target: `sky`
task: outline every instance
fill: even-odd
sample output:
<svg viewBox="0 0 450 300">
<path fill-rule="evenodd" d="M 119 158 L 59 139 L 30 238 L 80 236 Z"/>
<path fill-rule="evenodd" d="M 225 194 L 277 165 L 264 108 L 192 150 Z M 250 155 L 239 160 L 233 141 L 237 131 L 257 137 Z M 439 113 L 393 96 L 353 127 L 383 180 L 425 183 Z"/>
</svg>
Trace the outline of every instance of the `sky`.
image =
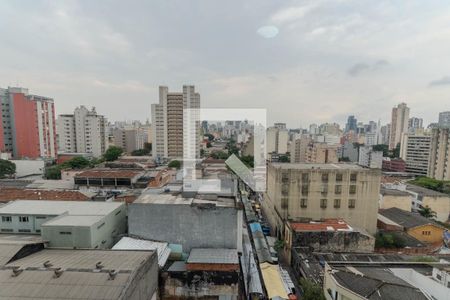
<svg viewBox="0 0 450 300">
<path fill-rule="evenodd" d="M 383 123 L 389 122 L 392 106 L 405 101 L 411 109 L 410 115 L 424 118 L 424 124 L 436 122 L 440 111 L 450 110 L 450 1 L 320 0 L 309 1 L 237 0 L 178 0 L 126 1 L 120 0 L 76 1 L 2 0 L 0 4 L 0 87 L 15 86 L 28 87 L 31 93 L 54 98 L 57 114 L 70 113 L 78 105 L 94 106 L 111 121 L 136 119 L 144 121 L 151 116 L 151 104 L 158 102 L 158 85 L 167 85 L 170 91 L 180 91 L 183 84 L 194 84 L 201 95 L 202 108 L 267 108 L 268 124 L 281 121 L 293 128 L 306 127 L 311 123 L 337 122 L 343 125 L 351 113 L 360 121 L 379 120 Z"/>
</svg>

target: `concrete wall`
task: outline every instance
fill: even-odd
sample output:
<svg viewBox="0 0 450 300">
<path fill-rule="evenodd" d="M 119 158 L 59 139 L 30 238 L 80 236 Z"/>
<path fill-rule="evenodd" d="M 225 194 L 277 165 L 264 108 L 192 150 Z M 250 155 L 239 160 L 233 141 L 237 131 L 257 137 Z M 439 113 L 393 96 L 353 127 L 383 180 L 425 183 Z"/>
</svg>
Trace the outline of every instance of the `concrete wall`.
<svg viewBox="0 0 450 300">
<path fill-rule="evenodd" d="M 242 210 L 238 210 L 233 207 L 204 207 L 185 205 L 152 204 L 144 203 L 133 203 L 128 206 L 128 214 L 129 234 L 139 236 L 144 238 L 173 243 L 182 244 L 184 252 L 188 252 L 193 248 L 238 248 L 238 239 L 242 233 L 242 226 L 238 227 L 238 220 L 242 218 Z"/>
<path fill-rule="evenodd" d="M 375 240 L 372 236 L 355 231 L 349 232 L 342 231 L 338 232 L 331 232 L 324 231 L 320 232 L 293 232 L 292 247 L 312 247 L 316 251 L 348 252 L 373 252 L 375 244 Z"/>
<path fill-rule="evenodd" d="M 16 177 L 19 178 L 26 176 L 33 175 L 43 175 L 45 167 L 45 163 L 43 160 L 37 159 L 39 160 L 11 160 L 16 166 Z"/>
<path fill-rule="evenodd" d="M 57 216 L 51 215 L 48 216 L 44 215 L 37 216 L 31 215 L 22 215 L 29 218 L 27 222 L 20 222 L 20 215 L 0 215 L 0 233 L 13 233 L 36 234 L 40 234 L 41 230 L 41 224 Z M 11 217 L 11 221 L 7 221 L 3 217 L 7 218 Z"/>
<path fill-rule="evenodd" d="M 422 200 L 422 204 L 425 208 L 427 206 L 429 207 L 434 211 L 436 212 L 436 219 L 439 221 L 443 222 L 447 222 L 449 218 L 450 210 L 450 196 L 424 196 Z"/>
<path fill-rule="evenodd" d="M 49 247 L 74 248 L 83 248 L 108 249 L 112 247 L 117 240 L 119 235 L 126 233 L 126 207 L 124 203 L 123 205 L 113 211 L 95 223 L 90 226 L 64 226 L 52 225 L 51 223 L 42 225 L 42 236 L 44 240 L 49 240 Z"/>
<path fill-rule="evenodd" d="M 423 226 L 415 227 L 409 230 L 407 230 L 407 233 L 412 236 L 418 240 L 422 242 L 431 243 L 436 243 L 443 242 L 443 233 L 444 229 L 433 225 L 425 225 Z"/>
<path fill-rule="evenodd" d="M 412 201 L 412 200 L 411 196 L 405 195 L 380 195 L 380 199 L 379 206 L 380 209 L 386 209 L 394 207 L 407 211 L 411 211 Z"/>
<path fill-rule="evenodd" d="M 310 218 L 314 220 L 319 220 L 323 218 L 341 218 L 357 228 L 363 229 L 373 235 L 376 231 L 378 202 L 380 187 L 380 170 L 363 168 L 357 169 L 334 169 L 330 170 L 324 169 L 282 169 L 269 165 L 268 170 L 267 183 L 268 209 L 275 209 L 279 214 L 270 213 L 274 218 L 279 217 L 285 220 L 297 220 L 303 218 Z M 340 206 L 336 208 L 334 204 L 336 199 L 340 199 Z M 306 208 L 301 206 L 302 198 L 307 202 Z M 268 217 L 273 227 L 277 225 L 274 220 Z M 351 174 L 356 174 L 356 181 L 351 181 Z M 323 174 L 328 176 L 326 183 L 322 178 Z M 343 175 L 340 181 L 336 179 L 338 174 Z M 320 205 L 325 198 L 326 208 Z M 304 173 L 309 178 L 303 178 Z M 350 205 L 354 201 L 355 206 Z"/>
</svg>

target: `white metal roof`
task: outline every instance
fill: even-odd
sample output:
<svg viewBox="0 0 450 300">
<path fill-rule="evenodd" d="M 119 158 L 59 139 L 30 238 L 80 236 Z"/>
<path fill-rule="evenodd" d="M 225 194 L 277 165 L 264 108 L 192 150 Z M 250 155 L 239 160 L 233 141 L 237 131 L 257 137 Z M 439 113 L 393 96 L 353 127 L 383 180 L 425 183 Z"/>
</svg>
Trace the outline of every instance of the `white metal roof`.
<svg viewBox="0 0 450 300">
<path fill-rule="evenodd" d="M 217 264 L 239 264 L 238 258 L 237 249 L 229 249 L 207 248 L 195 248 L 191 250 L 187 263 L 194 263 Z"/>
<path fill-rule="evenodd" d="M 112 247 L 112 250 L 157 250 L 158 258 L 158 263 L 161 268 L 165 265 L 168 259 L 171 252 L 170 248 L 169 248 L 167 243 L 159 242 L 152 241 L 148 240 L 137 239 L 129 237 L 124 237 Z"/>
</svg>

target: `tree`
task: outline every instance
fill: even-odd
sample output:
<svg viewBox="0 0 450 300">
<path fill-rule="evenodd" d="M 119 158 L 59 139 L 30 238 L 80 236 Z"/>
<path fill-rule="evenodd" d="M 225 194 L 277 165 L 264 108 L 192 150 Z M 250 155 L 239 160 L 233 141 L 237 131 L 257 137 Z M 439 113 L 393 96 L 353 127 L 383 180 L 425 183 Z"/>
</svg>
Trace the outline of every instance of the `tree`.
<svg viewBox="0 0 450 300">
<path fill-rule="evenodd" d="M 131 155 L 134 156 L 144 156 L 149 154 L 151 152 L 147 149 L 137 149 L 139 150 L 135 150 L 131 152 Z"/>
<path fill-rule="evenodd" d="M 212 146 L 211 142 L 208 141 L 206 144 L 207 149 L 208 148 L 211 148 Z"/>
<path fill-rule="evenodd" d="M 301 299 L 304 300 L 326 300 L 323 290 L 320 285 L 314 283 L 308 279 L 304 278 L 300 278 L 300 284 L 303 291 L 303 293 Z"/>
<path fill-rule="evenodd" d="M 46 179 L 57 180 L 61 179 L 61 169 L 62 169 L 61 165 L 56 165 L 54 166 L 46 167 L 45 174 Z"/>
<path fill-rule="evenodd" d="M 0 178 L 1 178 L 9 177 L 15 174 L 16 170 L 16 165 L 12 162 L 8 160 L 0 159 Z"/>
<path fill-rule="evenodd" d="M 203 135 L 208 138 L 209 141 L 213 141 L 214 139 L 214 135 L 210 134 L 211 133 L 207 133 Z"/>
<path fill-rule="evenodd" d="M 216 151 L 212 153 L 211 152 L 211 157 L 215 159 L 227 159 L 229 156 L 230 155 L 222 151 Z"/>
<path fill-rule="evenodd" d="M 274 248 L 277 252 L 282 250 L 285 246 L 285 241 L 283 240 L 277 240 L 276 242 L 275 240 Z"/>
<path fill-rule="evenodd" d="M 374 145 L 372 149 L 375 151 L 382 151 L 383 153 L 383 157 L 388 157 L 389 155 L 389 149 L 388 145 L 382 144 L 376 144 L 378 145 Z"/>
<path fill-rule="evenodd" d="M 91 162 L 87 159 L 85 157 L 79 156 L 73 158 L 67 162 L 68 166 L 72 169 L 82 169 L 90 166 Z"/>
<path fill-rule="evenodd" d="M 400 144 L 399 142 L 393 150 L 392 153 L 391 158 L 399 158 L 400 156 Z"/>
<path fill-rule="evenodd" d="M 253 168 L 254 166 L 254 156 L 248 155 L 246 156 L 244 156 L 240 157 L 240 160 L 248 167 Z"/>
<path fill-rule="evenodd" d="M 279 157 L 279 162 L 286 163 L 290 162 L 289 161 L 289 157 L 287 155 L 283 155 Z"/>
<path fill-rule="evenodd" d="M 168 165 L 168 167 L 173 168 L 179 169 L 181 166 L 181 162 L 177 160 L 172 160 Z"/>
<path fill-rule="evenodd" d="M 426 206 L 425 207 L 421 207 L 419 210 L 420 215 L 426 218 L 430 219 L 434 219 L 436 216 L 436 212 L 431 209 L 430 207 Z"/>
<path fill-rule="evenodd" d="M 123 152 L 123 151 L 120 147 L 114 146 L 110 146 L 106 151 L 103 156 L 106 161 L 112 161 L 116 160 L 120 157 Z"/>
</svg>

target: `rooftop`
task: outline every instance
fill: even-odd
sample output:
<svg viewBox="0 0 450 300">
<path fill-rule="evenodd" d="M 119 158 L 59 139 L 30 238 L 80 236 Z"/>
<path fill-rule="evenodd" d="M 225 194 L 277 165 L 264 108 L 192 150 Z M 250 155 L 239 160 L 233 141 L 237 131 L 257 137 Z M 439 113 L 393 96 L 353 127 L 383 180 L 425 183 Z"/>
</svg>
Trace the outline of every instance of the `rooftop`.
<svg viewBox="0 0 450 300">
<path fill-rule="evenodd" d="M 152 251 L 128 251 L 76 250 L 46 249 L 12 262 L 5 266 L 0 268 L 0 299 L 19 299 L 123 299 L 124 291 L 129 289 L 130 283 L 144 264 L 157 258 Z M 13 268 L 18 268 L 23 271 L 12 277 Z M 97 268 L 97 264 L 101 264 L 101 269 Z M 57 268 L 61 268 L 57 276 Z M 42 265 L 45 261 L 49 266 Z M 111 277 L 110 272 L 115 275 Z"/>
<path fill-rule="evenodd" d="M 358 165 L 349 163 L 341 163 L 333 164 L 329 163 L 325 164 L 309 163 L 271 163 L 272 166 L 276 168 L 285 169 L 311 170 L 313 169 L 324 170 L 369 170 Z"/>
<path fill-rule="evenodd" d="M 405 300 L 424 300 L 428 299 L 419 289 L 407 283 L 407 282 L 396 276 L 388 269 L 377 268 L 352 267 L 340 268 L 331 274 L 340 285 L 367 299 Z"/>
<path fill-rule="evenodd" d="M 212 200 L 205 199 L 205 195 L 198 196 L 204 199 L 194 198 L 186 198 L 179 194 L 175 194 L 165 193 L 161 194 L 143 193 L 139 198 L 134 201 L 134 204 L 153 204 L 176 205 L 214 205 L 220 207 L 234 207 L 235 205 L 234 200 L 229 198 L 222 197 L 218 197 L 215 194 L 214 197 L 211 197 Z"/>
<path fill-rule="evenodd" d="M 106 215 L 123 205 L 123 203 L 117 202 L 103 202 L 81 201 L 56 201 L 34 200 L 17 200 L 0 207 L 0 215 L 15 215 L 19 214 L 26 215 L 60 215 L 66 212 L 71 215 Z"/>
<path fill-rule="evenodd" d="M 104 219 L 104 215 L 67 215 L 63 214 L 48 221 L 43 224 L 42 226 L 71 226 L 90 227 L 95 224 L 98 223 Z"/>
<path fill-rule="evenodd" d="M 428 224 L 432 224 L 438 226 L 436 223 L 416 213 L 409 212 L 395 207 L 381 210 L 380 209 L 379 214 L 383 216 L 401 226 L 407 229 L 424 225 Z"/>
<path fill-rule="evenodd" d="M 238 258 L 237 249 L 229 249 L 207 248 L 195 248 L 191 250 L 187 263 L 190 264 L 196 263 L 203 264 L 239 264 Z"/>
<path fill-rule="evenodd" d="M 422 187 L 411 184 L 407 184 L 406 190 L 411 191 L 420 194 L 424 196 L 441 197 L 449 197 L 450 199 L 450 196 L 447 194 L 436 191 Z"/>
<path fill-rule="evenodd" d="M 129 237 L 122 237 L 119 242 L 118 242 L 111 248 L 114 250 L 146 250 L 157 251 L 158 255 L 158 263 L 161 268 L 165 265 L 168 259 L 172 249 L 169 248 L 167 243 L 153 241 L 133 238 Z"/>
<path fill-rule="evenodd" d="M 69 190 L 71 191 L 53 190 L 42 190 L 30 189 L 8 188 L 0 188 L 0 202 L 7 202 L 15 200 L 55 200 L 74 201 L 78 201 L 89 200 L 91 197 L 79 191 Z"/>
<path fill-rule="evenodd" d="M 322 231 L 351 231 L 354 229 L 348 225 L 344 220 L 338 219 L 326 219 L 322 221 L 311 221 L 307 223 L 297 222 L 290 222 L 290 225 L 293 230 L 297 232 L 301 232 Z"/>
<path fill-rule="evenodd" d="M 143 174 L 143 172 L 138 170 L 118 170 L 106 169 L 104 170 L 100 169 L 97 169 L 93 170 L 89 170 L 78 173 L 75 177 L 80 178 L 80 177 L 87 178 L 133 178 L 141 174 Z"/>
<path fill-rule="evenodd" d="M 380 194 L 384 195 L 401 196 L 411 196 L 411 194 L 405 191 L 400 190 L 396 189 L 390 189 L 382 187 L 381 186 L 380 193 Z"/>
</svg>

